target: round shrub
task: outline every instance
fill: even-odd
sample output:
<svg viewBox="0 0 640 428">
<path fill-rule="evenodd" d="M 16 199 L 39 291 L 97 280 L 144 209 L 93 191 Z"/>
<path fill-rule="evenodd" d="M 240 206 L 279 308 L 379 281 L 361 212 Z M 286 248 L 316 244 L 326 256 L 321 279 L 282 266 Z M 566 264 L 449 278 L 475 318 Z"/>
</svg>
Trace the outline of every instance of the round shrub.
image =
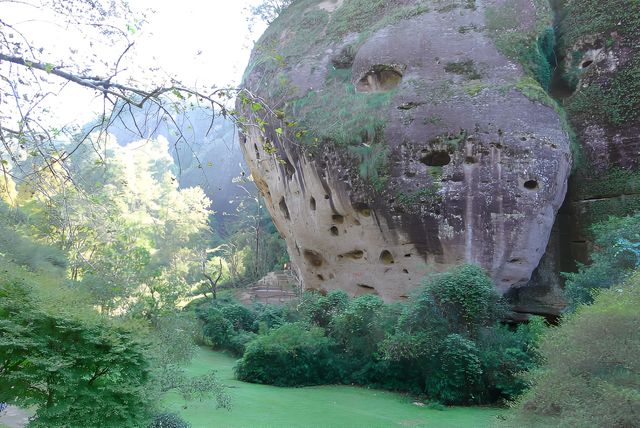
<svg viewBox="0 0 640 428">
<path fill-rule="evenodd" d="M 435 302 L 454 329 L 465 332 L 475 332 L 479 327 L 489 325 L 499 318 L 501 308 L 499 304 L 500 298 L 491 279 L 481 267 L 473 265 L 462 265 L 444 273 L 427 278 L 426 289 L 433 297 Z"/>
<path fill-rule="evenodd" d="M 244 381 L 281 386 L 292 386 L 313 385 L 325 383 L 331 380 L 330 359 L 330 340 L 325 337 L 323 329 L 299 322 L 284 325 L 270 331 L 266 335 L 260 336 L 248 344 L 243 357 L 237 364 L 235 369 L 237 378 Z"/>
</svg>

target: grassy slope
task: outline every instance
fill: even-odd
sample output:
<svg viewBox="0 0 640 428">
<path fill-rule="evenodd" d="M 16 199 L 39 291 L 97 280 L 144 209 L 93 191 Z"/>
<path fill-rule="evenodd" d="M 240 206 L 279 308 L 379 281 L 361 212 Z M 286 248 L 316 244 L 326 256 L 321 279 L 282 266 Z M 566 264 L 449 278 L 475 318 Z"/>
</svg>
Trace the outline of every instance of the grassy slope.
<svg viewBox="0 0 640 428">
<path fill-rule="evenodd" d="M 231 412 L 215 408 L 211 402 L 191 402 L 185 410 L 183 400 L 173 392 L 166 397 L 167 406 L 172 410 L 180 412 L 195 428 L 218 427 L 362 427 L 366 428 L 397 426 L 420 427 L 489 427 L 494 425 L 495 417 L 503 410 L 491 408 L 451 408 L 444 410 L 421 408 L 412 404 L 409 399 L 394 393 L 347 386 L 331 386 L 296 388 L 283 388 L 245 383 L 233 379 L 233 365 L 235 360 L 224 354 L 201 349 L 189 370 L 193 375 L 204 373 L 213 368 L 218 369 L 218 374 L 231 389 L 234 407 Z"/>
</svg>

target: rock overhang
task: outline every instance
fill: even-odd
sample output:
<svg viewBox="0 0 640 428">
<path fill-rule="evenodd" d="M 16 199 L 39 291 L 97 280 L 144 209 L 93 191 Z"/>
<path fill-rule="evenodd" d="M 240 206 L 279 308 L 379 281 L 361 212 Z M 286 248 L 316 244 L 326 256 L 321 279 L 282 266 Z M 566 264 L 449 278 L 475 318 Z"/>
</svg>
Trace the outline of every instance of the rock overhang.
<svg viewBox="0 0 640 428">
<path fill-rule="evenodd" d="M 263 192 L 276 223 L 287 242 L 293 260 L 308 288 L 326 289 L 341 288 L 355 294 L 376 293 L 389 300 L 403 297 L 419 284 L 423 275 L 465 262 L 479 264 L 489 271 L 501 293 L 526 283 L 543 254 L 556 213 L 563 200 L 571 164 L 567 127 L 541 86 L 525 73 L 522 66 L 499 50 L 484 30 L 488 8 L 504 2 L 489 1 L 466 8 L 461 5 L 448 11 L 431 9 L 384 25 L 364 37 L 362 32 L 334 38 L 324 33 L 326 43 L 315 43 L 272 70 L 255 70 L 247 76 L 246 87 L 285 110 L 290 129 L 276 121 L 267 124 L 264 133 L 249 131 L 244 149 L 254 175 L 265 183 Z M 289 85 L 274 98 L 274 80 L 269 86 L 267 76 Z M 274 145 L 276 156 L 264 154 L 264 142 Z M 418 6 L 426 2 L 401 2 L 403 7 Z M 307 13 L 315 4 L 307 0 Z M 332 13 L 340 14 L 345 2 Z M 295 139 L 298 127 L 304 136 Z M 380 14 L 382 21 L 391 11 Z M 536 12 L 528 1 L 530 14 Z"/>
</svg>

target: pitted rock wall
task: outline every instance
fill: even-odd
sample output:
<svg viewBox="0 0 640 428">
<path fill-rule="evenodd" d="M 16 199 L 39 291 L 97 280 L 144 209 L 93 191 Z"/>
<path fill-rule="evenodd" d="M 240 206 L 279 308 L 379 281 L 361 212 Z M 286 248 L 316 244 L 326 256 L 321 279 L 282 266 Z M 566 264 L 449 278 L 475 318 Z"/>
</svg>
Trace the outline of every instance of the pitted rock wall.
<svg viewBox="0 0 640 428">
<path fill-rule="evenodd" d="M 463 263 L 476 263 L 487 269 L 501 293 L 526 285 L 545 251 L 557 211 L 564 200 L 571 163 L 568 129 L 542 87 L 529 75 L 530 63 L 523 66 L 494 34 L 515 6 L 523 19 L 510 22 L 529 38 L 512 43 L 537 43 L 541 11 L 530 1 L 391 1 L 384 7 L 367 12 L 354 9 L 355 0 L 346 0 L 330 12 L 317 1 L 299 1 L 282 14 L 257 45 L 244 86 L 267 104 L 274 114 L 246 100 L 238 104 L 250 120 L 242 144 L 247 161 L 306 288 L 325 290 L 340 288 L 354 295 L 376 293 L 388 301 L 406 297 L 426 275 Z M 344 31 L 339 23 L 348 13 L 355 32 Z"/>
</svg>

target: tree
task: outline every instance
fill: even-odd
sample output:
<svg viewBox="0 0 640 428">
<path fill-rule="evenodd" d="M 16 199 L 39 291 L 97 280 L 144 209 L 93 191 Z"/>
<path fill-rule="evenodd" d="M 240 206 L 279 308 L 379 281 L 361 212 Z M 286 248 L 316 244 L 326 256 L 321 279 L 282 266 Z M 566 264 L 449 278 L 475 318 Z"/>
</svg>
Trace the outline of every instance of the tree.
<svg viewBox="0 0 640 428">
<path fill-rule="evenodd" d="M 82 146 L 92 146 L 88 140 L 93 133 L 101 137 L 127 112 L 133 120 L 132 129 L 139 131 L 141 137 L 149 122 L 169 124 L 177 135 L 177 144 L 190 145 L 177 119 L 180 114 L 192 106 L 209 107 L 212 122 L 217 115 L 229 116 L 232 111 L 226 106 L 237 90 L 233 88 L 203 87 L 198 88 L 185 86 L 175 76 L 168 76 L 154 66 L 143 66 L 135 60 L 137 39 L 145 22 L 145 12 L 134 11 L 125 0 L 2 0 L 3 17 L 0 21 L 0 140 L 0 176 L 3 180 L 2 197 L 10 197 L 12 185 L 28 178 L 38 191 L 46 194 L 51 187 L 75 181 L 65 164 Z M 62 124 L 56 118 L 55 103 L 49 101 L 70 87 L 85 89 L 101 103 L 101 112 L 95 121 L 88 126 Z M 58 46 L 21 19 L 26 14 L 37 16 L 42 26 L 59 34 L 68 45 Z M 145 123 L 139 123 L 132 111 L 149 105 L 153 106 L 145 117 Z M 59 146 L 62 141 L 73 143 L 64 150 Z"/>
<path fill-rule="evenodd" d="M 540 352 L 544 361 L 540 368 L 528 374 L 525 379 L 533 385 L 514 405 L 514 419 L 508 422 L 513 426 L 596 427 L 636 427 L 640 410 L 640 360 L 636 357 L 640 351 L 640 311 L 640 276 L 638 272 L 624 283 L 600 292 L 591 305 L 583 305 L 563 320 L 562 324 L 544 337 L 540 346 Z"/>
<path fill-rule="evenodd" d="M 622 282 L 632 274 L 640 266 L 640 257 L 638 251 L 640 244 L 640 213 L 625 217 L 611 217 L 607 220 L 596 224 L 591 227 L 591 233 L 595 236 L 594 251 L 590 254 L 591 264 L 587 265 L 578 264 L 579 272 L 571 273 L 563 273 L 567 281 L 565 289 L 569 302 L 569 311 L 573 311 L 581 304 L 588 304 L 592 302 L 598 291 L 609 288 L 615 284 Z"/>
<path fill-rule="evenodd" d="M 151 406 L 146 389 L 151 373 L 146 355 L 147 346 L 132 331 L 109 320 L 86 311 L 81 316 L 56 308 L 52 310 L 36 301 L 28 285 L 15 280 L 8 282 L 5 276 L 0 292 L 0 400 L 26 407 L 37 406 L 34 426 L 46 427 L 79 426 L 130 427 L 144 426 L 148 420 Z"/>
<path fill-rule="evenodd" d="M 251 7 L 250 10 L 251 14 L 254 19 L 259 19 L 267 23 L 267 24 L 271 24 L 280 14 L 285 9 L 296 0 L 264 0 L 256 6 Z"/>
</svg>

